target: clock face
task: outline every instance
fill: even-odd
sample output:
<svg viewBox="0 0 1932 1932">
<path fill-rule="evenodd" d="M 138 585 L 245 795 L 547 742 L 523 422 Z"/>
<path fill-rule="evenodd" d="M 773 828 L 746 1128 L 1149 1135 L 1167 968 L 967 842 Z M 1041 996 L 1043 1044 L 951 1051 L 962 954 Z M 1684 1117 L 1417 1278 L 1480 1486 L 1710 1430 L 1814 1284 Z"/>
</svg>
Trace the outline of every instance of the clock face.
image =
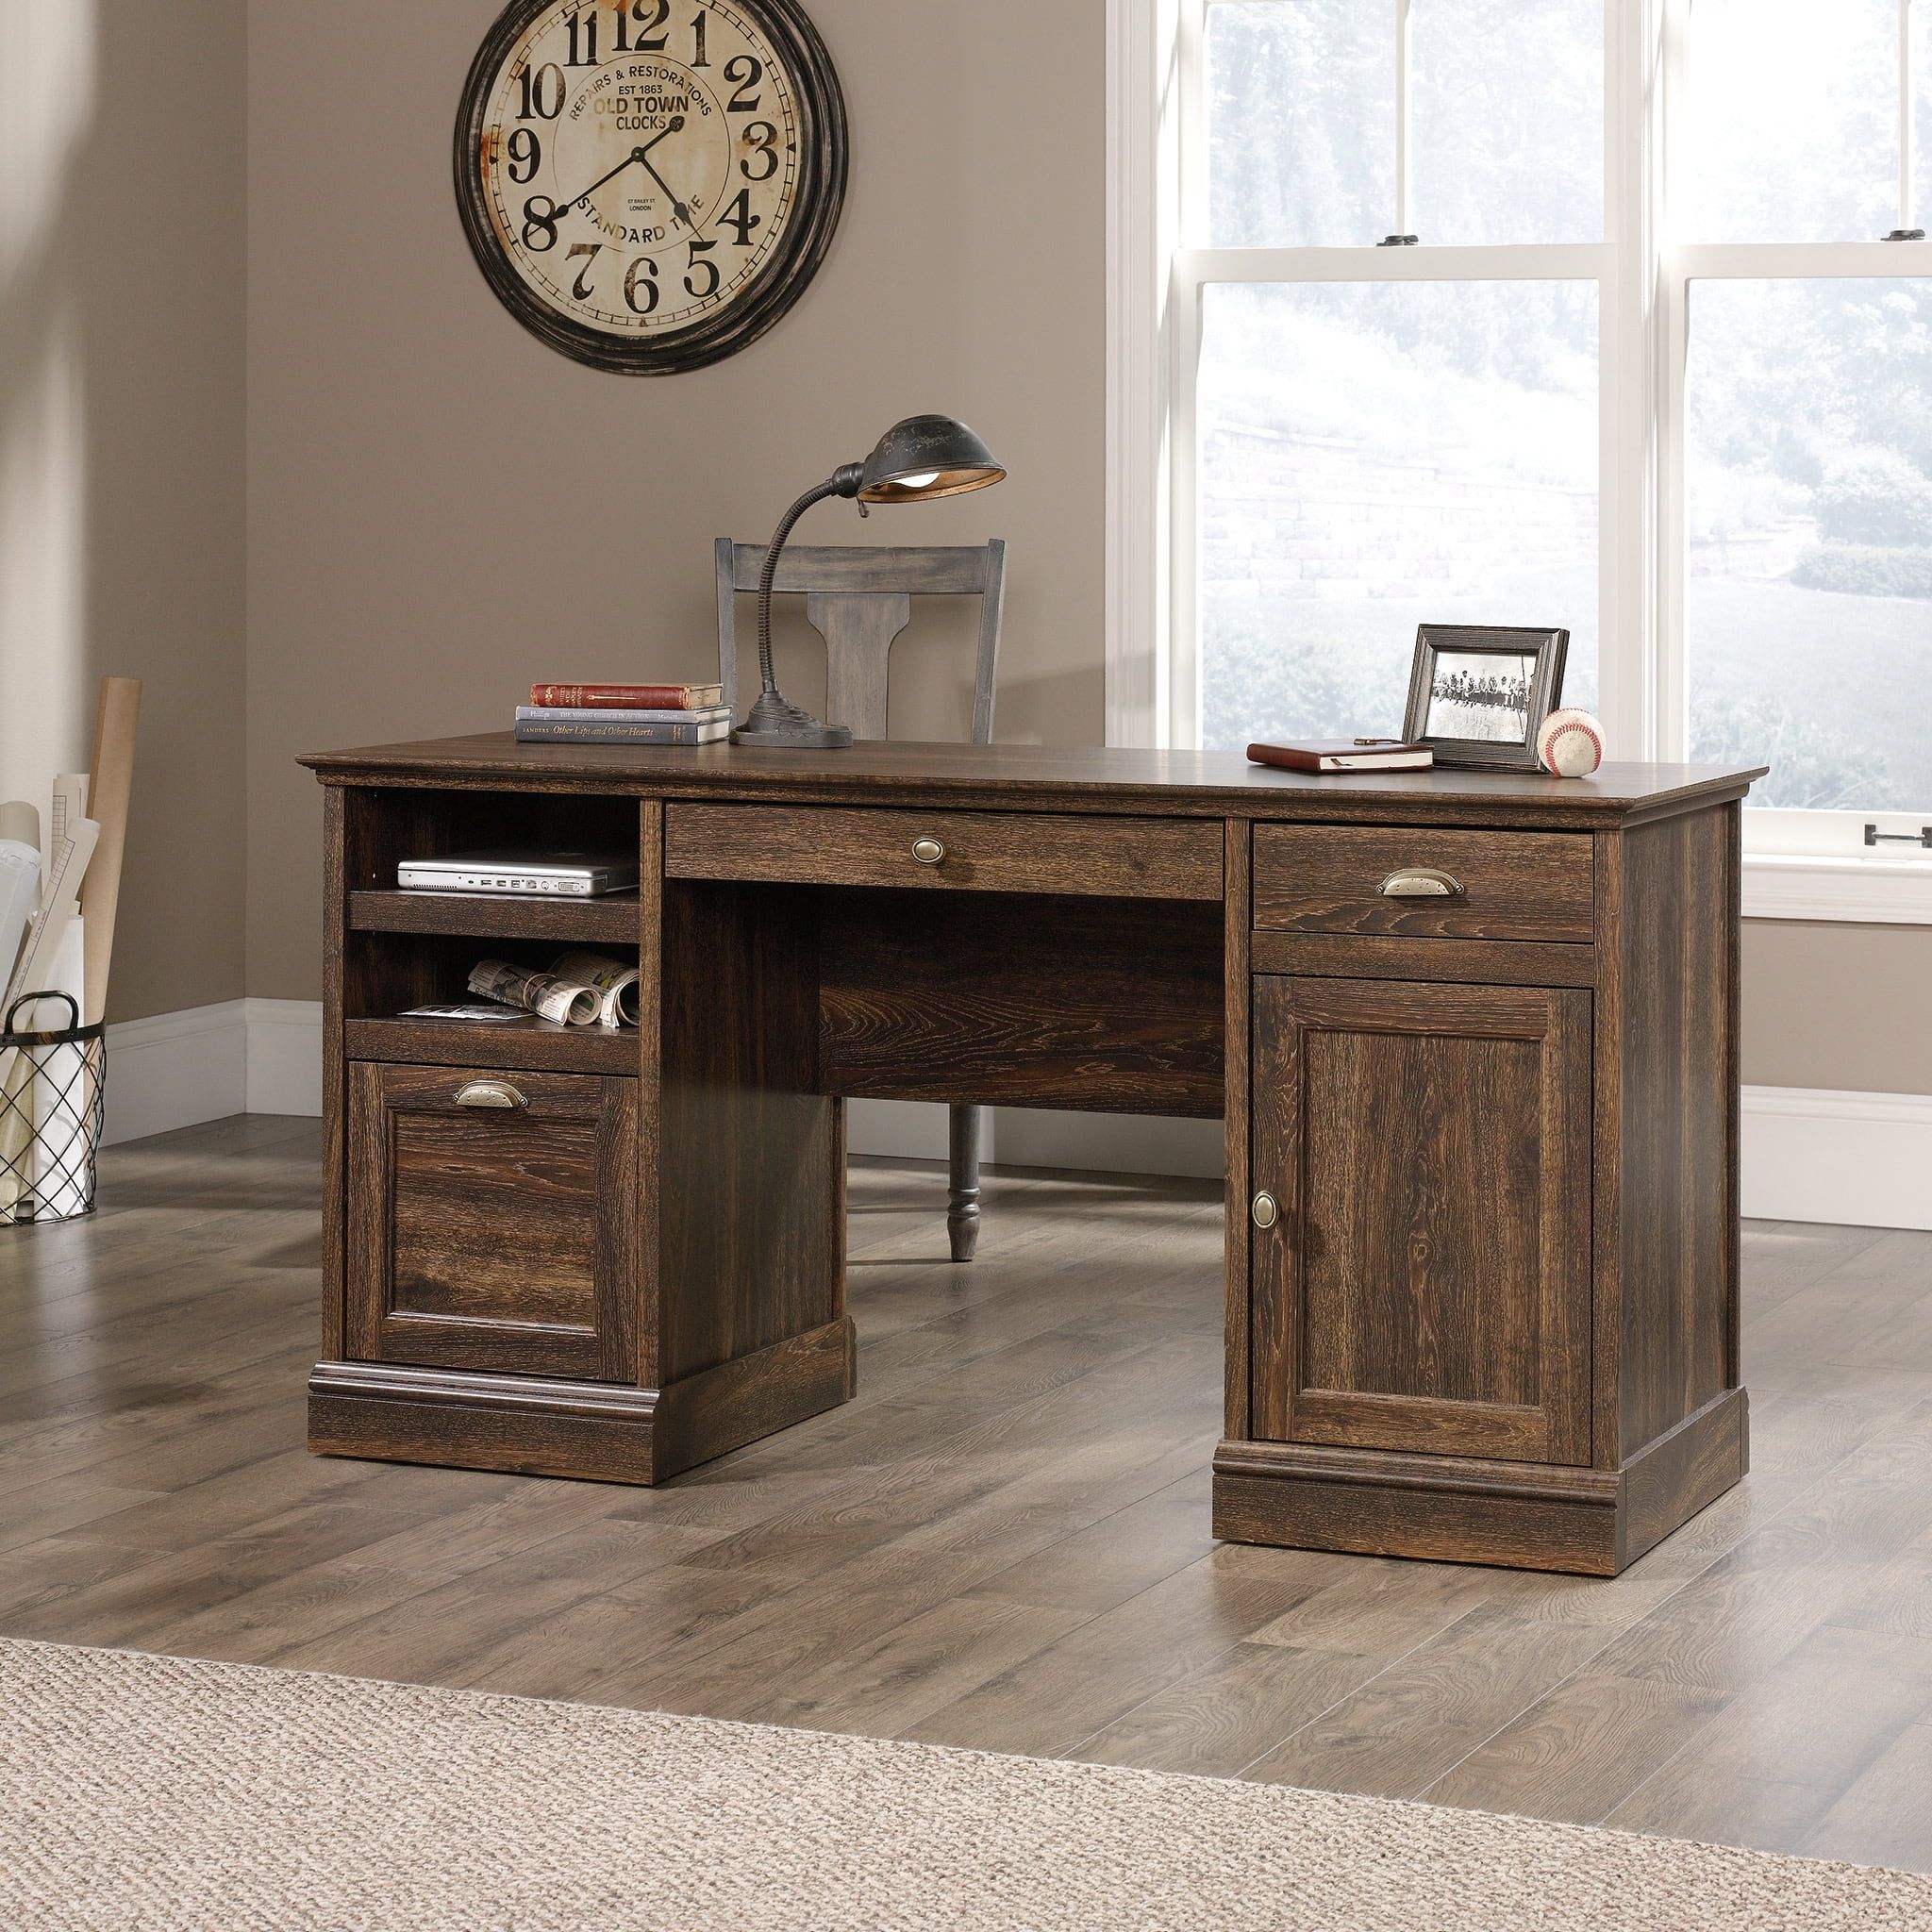
<svg viewBox="0 0 1932 1932">
<path fill-rule="evenodd" d="M 843 104 L 825 47 L 793 0 L 514 0 L 479 53 L 466 88 L 457 143 L 458 195 L 478 263 L 508 307 L 555 347 L 602 367 L 650 375 L 700 366 L 746 346 L 797 299 L 823 258 L 838 219 L 846 174 Z"/>
</svg>

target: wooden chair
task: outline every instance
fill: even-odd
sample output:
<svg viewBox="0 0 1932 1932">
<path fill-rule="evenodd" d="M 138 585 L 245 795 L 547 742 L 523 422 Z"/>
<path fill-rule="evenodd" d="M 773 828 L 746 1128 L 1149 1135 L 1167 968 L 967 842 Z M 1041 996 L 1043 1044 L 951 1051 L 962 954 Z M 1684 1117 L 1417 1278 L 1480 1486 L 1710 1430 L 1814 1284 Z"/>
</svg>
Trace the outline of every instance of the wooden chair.
<svg viewBox="0 0 1932 1932">
<path fill-rule="evenodd" d="M 991 742 L 1005 582 L 1006 543 L 996 540 L 979 547 L 788 547 L 781 558 L 774 589 L 781 593 L 805 595 L 808 619 L 824 639 L 827 651 L 826 722 L 848 726 L 859 740 L 888 737 L 890 646 L 911 622 L 911 599 L 919 595 L 977 595 L 981 608 L 971 742 Z M 970 1262 L 975 1251 L 979 1222 L 982 1109 L 974 1105 L 950 1108 L 948 1234 L 953 1260 Z M 738 699 L 737 596 L 758 591 L 766 547 L 720 538 L 715 544 L 721 673 L 728 703 Z"/>
</svg>

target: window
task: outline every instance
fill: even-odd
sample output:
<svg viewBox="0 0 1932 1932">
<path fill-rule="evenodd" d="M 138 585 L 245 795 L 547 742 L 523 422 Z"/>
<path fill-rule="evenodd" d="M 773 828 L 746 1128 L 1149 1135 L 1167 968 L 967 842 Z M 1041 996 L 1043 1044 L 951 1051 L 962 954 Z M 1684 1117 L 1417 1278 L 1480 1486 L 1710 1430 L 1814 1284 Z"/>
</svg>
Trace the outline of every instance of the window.
<svg viewBox="0 0 1932 1932">
<path fill-rule="evenodd" d="M 1867 824 L 1895 832 L 1932 822 L 1932 753 L 1914 726 L 1932 694 L 1932 281 L 1915 211 L 1922 183 L 1914 134 L 1928 62 L 1924 0 L 1691 0 L 1686 68 L 1682 240 L 1663 252 L 1671 303 L 1682 333 L 1677 446 L 1683 522 L 1667 561 L 1682 574 L 1672 643 L 1681 650 L 1690 757 L 1771 763 L 1752 800 L 1750 837 L 1758 848 L 1884 858 L 1904 845 L 1865 845 Z"/>
<path fill-rule="evenodd" d="M 1690 287 L 1686 441 L 1689 571 L 1685 598 L 1691 757 L 1705 761 L 1768 760 L 1773 768 L 1755 794 L 1763 808 L 1911 814 L 1932 805 L 1932 743 L 1924 732 L 1932 673 L 1932 282 L 1901 278 L 1750 278 L 1697 280 Z"/>
<path fill-rule="evenodd" d="M 1200 743 L 1238 749 L 1257 736 L 1346 736 L 1364 728 L 1399 731 L 1418 623 L 1491 620 L 1500 606 L 1573 627 L 1569 692 L 1594 701 L 1598 591 L 1598 288 L 1592 280 L 1459 280 L 1355 283 L 1288 280 L 1206 287 L 1199 390 Z"/>
<path fill-rule="evenodd" d="M 1746 818 L 1753 850 L 1908 865 L 1904 845 L 1867 846 L 1864 831 L 1932 823 L 1932 751 L 1915 724 L 1932 691 L 1932 245 L 1913 233 L 1926 170 L 1912 136 L 1932 74 L 1932 0 L 1117 0 L 1117 208 L 1116 460 L 1157 474 L 1121 479 L 1115 508 L 1117 654 L 1110 675 L 1110 727 L 1122 740 L 1234 748 L 1254 736 L 1398 730 L 1415 627 L 1424 621 L 1566 625 L 1573 636 L 1565 700 L 1599 709 L 1624 755 L 1773 763 Z"/>
</svg>

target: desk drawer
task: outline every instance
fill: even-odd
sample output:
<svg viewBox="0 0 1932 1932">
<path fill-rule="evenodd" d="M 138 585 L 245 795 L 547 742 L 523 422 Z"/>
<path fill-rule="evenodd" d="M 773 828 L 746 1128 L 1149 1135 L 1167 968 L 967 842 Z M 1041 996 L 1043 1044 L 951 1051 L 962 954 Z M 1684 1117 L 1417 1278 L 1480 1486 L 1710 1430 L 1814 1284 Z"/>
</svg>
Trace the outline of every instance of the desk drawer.
<svg viewBox="0 0 1932 1932">
<path fill-rule="evenodd" d="M 636 1229 L 638 1083 L 632 1079 L 534 1072 L 357 1062 L 348 1069 L 346 1279 L 348 1354 L 356 1360 L 594 1380 L 635 1379 L 634 1308 L 639 1270 Z"/>
<path fill-rule="evenodd" d="M 1220 822 L 1041 814 L 673 804 L 666 813 L 666 874 L 670 877 L 1183 900 L 1219 900 L 1223 893 L 1223 833 Z"/>
<path fill-rule="evenodd" d="M 1254 844 L 1254 922 L 1257 929 L 1293 932 L 1589 943 L 1593 938 L 1593 851 L 1588 834 L 1258 824 Z"/>
</svg>

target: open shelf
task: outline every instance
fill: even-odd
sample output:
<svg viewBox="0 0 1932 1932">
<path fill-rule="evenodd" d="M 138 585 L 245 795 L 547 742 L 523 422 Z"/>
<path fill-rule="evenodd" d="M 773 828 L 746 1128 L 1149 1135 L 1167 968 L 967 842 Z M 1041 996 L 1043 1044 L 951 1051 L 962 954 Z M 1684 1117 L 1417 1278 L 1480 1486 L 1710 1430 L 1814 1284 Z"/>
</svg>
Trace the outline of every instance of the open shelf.
<svg viewBox="0 0 1932 1932">
<path fill-rule="evenodd" d="M 356 891 L 349 895 L 349 928 L 360 932 L 455 935 L 480 938 L 521 938 L 555 941 L 637 945 L 641 931 L 641 903 L 636 892 L 591 900 L 544 896 L 484 895 L 395 890 Z"/>
<path fill-rule="evenodd" d="M 532 1016 L 510 1022 L 472 1023 L 395 1018 L 354 1019 L 344 1022 L 344 1050 L 348 1059 L 460 1067 L 636 1076 L 641 1066 L 638 1030 L 564 1026 Z"/>
</svg>

